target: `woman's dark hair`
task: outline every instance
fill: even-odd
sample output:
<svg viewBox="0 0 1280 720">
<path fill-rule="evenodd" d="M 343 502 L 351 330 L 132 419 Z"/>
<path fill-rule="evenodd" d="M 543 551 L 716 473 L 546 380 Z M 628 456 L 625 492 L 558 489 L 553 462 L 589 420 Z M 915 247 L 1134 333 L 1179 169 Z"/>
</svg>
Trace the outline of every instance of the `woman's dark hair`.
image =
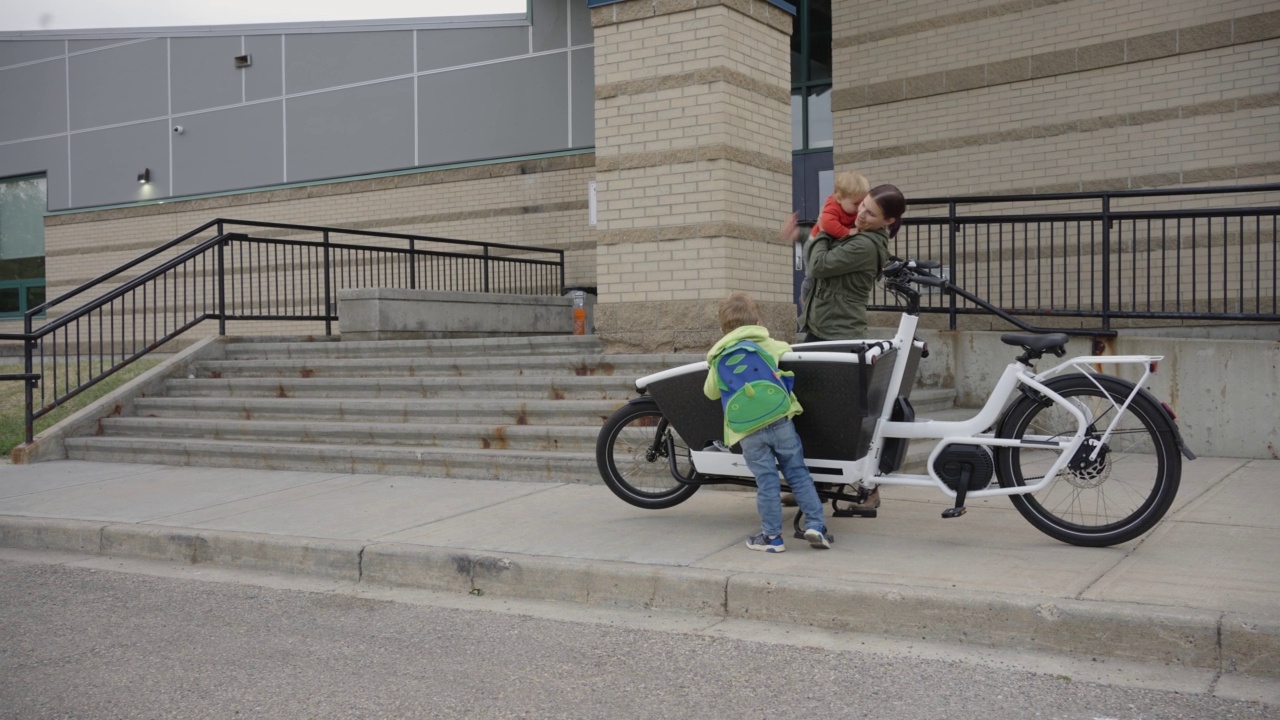
<svg viewBox="0 0 1280 720">
<path fill-rule="evenodd" d="M 895 185 L 885 184 L 872 188 L 868 194 L 880 206 L 885 218 L 893 218 L 893 222 L 888 227 L 890 238 L 895 237 L 901 225 L 901 220 L 906 208 L 905 199 L 902 193 Z"/>
</svg>

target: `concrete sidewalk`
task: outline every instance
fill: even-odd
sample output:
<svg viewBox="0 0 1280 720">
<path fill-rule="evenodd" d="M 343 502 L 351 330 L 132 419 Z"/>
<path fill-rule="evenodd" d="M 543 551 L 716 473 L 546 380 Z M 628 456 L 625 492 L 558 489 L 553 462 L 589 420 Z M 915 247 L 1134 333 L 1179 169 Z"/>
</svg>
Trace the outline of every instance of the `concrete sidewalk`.
<svg viewBox="0 0 1280 720">
<path fill-rule="evenodd" d="M 962 519 L 941 520 L 946 499 L 930 490 L 886 487 L 880 517 L 832 519 L 835 548 L 820 552 L 795 539 L 781 556 L 746 550 L 743 539 L 758 527 L 753 493 L 704 489 L 675 509 L 648 512 L 625 504 L 601 485 L 507 482 L 63 461 L 0 467 L 0 547 L 166 560 L 383 585 L 651 610 L 667 610 L 944 642 L 1156 662 L 1276 684 L 1280 676 L 1280 461 L 1203 458 L 1186 464 L 1176 504 L 1164 522 L 1142 539 L 1118 547 L 1095 549 L 1064 545 L 1034 530 L 1003 498 L 975 501 Z"/>
</svg>

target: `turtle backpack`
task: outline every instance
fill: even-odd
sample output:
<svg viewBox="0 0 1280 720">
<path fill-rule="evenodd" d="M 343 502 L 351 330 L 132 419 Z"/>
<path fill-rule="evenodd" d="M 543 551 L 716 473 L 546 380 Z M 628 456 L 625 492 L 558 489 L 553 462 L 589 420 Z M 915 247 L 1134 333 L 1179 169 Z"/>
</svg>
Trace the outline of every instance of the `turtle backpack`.
<svg viewBox="0 0 1280 720">
<path fill-rule="evenodd" d="M 780 371 L 772 355 L 753 340 L 744 340 L 731 345 L 716 356 L 714 363 L 726 428 L 738 434 L 748 434 L 787 416 L 791 406 L 791 393 L 794 382 L 793 373 Z"/>
</svg>

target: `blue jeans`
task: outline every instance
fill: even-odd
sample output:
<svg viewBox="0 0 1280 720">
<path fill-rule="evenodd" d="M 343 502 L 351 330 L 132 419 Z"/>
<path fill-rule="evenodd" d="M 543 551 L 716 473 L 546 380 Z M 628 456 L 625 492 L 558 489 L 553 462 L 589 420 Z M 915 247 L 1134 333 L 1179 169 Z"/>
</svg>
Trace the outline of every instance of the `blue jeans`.
<svg viewBox="0 0 1280 720">
<path fill-rule="evenodd" d="M 743 438 L 740 442 L 744 459 L 754 475 L 757 483 L 757 507 L 761 520 L 761 531 L 768 535 L 780 535 L 782 528 L 782 515 L 780 491 L 779 465 L 803 514 L 806 528 L 825 529 L 823 504 L 815 489 L 812 477 L 805 466 L 801 441 L 791 420 L 784 418 Z"/>
</svg>

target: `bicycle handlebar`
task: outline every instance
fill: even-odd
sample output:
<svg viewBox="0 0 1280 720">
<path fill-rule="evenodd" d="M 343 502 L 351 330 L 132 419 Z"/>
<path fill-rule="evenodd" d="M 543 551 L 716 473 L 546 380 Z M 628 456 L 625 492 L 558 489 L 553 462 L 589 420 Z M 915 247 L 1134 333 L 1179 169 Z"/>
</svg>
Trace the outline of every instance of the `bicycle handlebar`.
<svg viewBox="0 0 1280 720">
<path fill-rule="evenodd" d="M 947 281 L 943 278 L 926 273 L 916 273 L 907 280 L 924 285 L 938 287 L 942 287 Z"/>
<path fill-rule="evenodd" d="M 943 287 L 947 281 L 943 278 L 930 274 L 928 270 L 941 267 L 941 262 L 934 260 L 902 260 L 893 256 L 890 262 L 882 271 L 882 275 L 887 278 L 901 282 L 912 282 L 935 287 Z"/>
<path fill-rule="evenodd" d="M 885 279 L 885 289 L 906 301 L 908 312 L 919 313 L 919 292 L 909 286 L 910 282 L 935 287 L 969 301 L 995 315 L 1028 332 L 1040 334 L 1055 332 L 1070 335 L 1098 337 L 1114 337 L 1117 331 L 1109 329 L 1085 329 L 1065 328 L 1051 329 L 1032 326 L 951 282 L 946 278 L 933 275 L 928 270 L 941 267 L 941 262 L 934 260 L 905 260 L 892 255 L 889 262 L 880 273 Z"/>
</svg>

